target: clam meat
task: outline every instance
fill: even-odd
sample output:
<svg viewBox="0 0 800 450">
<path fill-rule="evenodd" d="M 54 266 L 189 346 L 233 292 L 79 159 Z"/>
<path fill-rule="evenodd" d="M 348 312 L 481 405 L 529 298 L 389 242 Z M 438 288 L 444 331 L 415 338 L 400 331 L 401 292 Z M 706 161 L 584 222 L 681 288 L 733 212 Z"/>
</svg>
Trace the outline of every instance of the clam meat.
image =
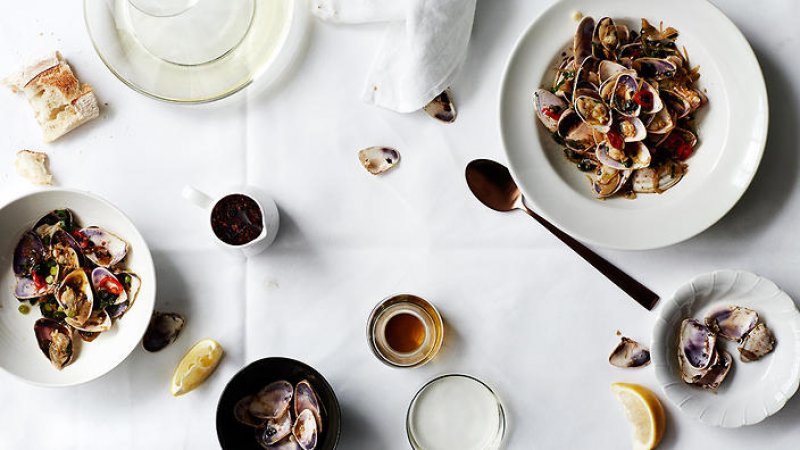
<svg viewBox="0 0 800 450">
<path fill-rule="evenodd" d="M 128 245 L 125 241 L 113 234 L 99 227 L 92 226 L 81 229 L 77 234 L 82 237 L 81 247 L 85 246 L 83 254 L 95 264 L 99 266 L 108 268 L 113 267 L 120 263 L 125 257 L 127 253 Z"/>
<path fill-rule="evenodd" d="M 69 327 L 51 319 L 41 318 L 34 323 L 34 330 L 39 347 L 55 368 L 60 370 L 72 362 L 74 354 L 72 339 L 72 333 Z"/>
<path fill-rule="evenodd" d="M 69 273 L 64 279 L 58 287 L 55 293 L 55 297 L 59 304 L 64 309 L 66 316 L 65 322 L 73 327 L 78 327 L 84 324 L 89 318 L 92 312 L 94 301 L 91 285 L 84 269 L 76 269 Z"/>
</svg>

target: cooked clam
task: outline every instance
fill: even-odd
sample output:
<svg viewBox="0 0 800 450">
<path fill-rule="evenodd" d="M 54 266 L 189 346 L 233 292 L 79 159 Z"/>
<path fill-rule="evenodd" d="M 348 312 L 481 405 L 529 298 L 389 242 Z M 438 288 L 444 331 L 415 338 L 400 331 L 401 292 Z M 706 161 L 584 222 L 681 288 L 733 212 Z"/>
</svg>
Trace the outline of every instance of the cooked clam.
<svg viewBox="0 0 800 450">
<path fill-rule="evenodd" d="M 247 396 L 238 401 L 234 407 L 234 417 L 242 424 L 256 428 L 262 427 L 267 420 L 253 416 L 249 411 L 249 407 L 254 397 L 252 396 Z"/>
<path fill-rule="evenodd" d="M 60 228 L 56 229 L 50 238 L 51 256 L 62 269 L 66 273 L 74 269 L 81 267 L 83 263 L 83 255 L 80 247 L 72 235 Z"/>
<path fill-rule="evenodd" d="M 76 269 L 68 274 L 57 288 L 55 294 L 56 299 L 65 312 L 67 316 L 64 320 L 71 326 L 78 327 L 84 324 L 89 318 L 92 312 L 94 300 L 90 282 L 84 270 L 80 269 Z"/>
<path fill-rule="evenodd" d="M 282 380 L 271 383 L 265 387 L 258 393 L 254 397 L 249 407 L 250 413 L 256 417 L 263 418 L 276 418 L 281 416 L 289 409 L 294 390 L 293 386 L 287 381 Z"/>
<path fill-rule="evenodd" d="M 310 410 L 306 409 L 299 413 L 292 428 L 292 433 L 300 446 L 304 450 L 312 450 L 316 448 L 318 431 L 317 430 L 316 420 L 313 414 Z"/>
<path fill-rule="evenodd" d="M 279 442 L 289 435 L 292 431 L 292 421 L 290 411 L 287 409 L 281 417 L 267 419 L 264 425 L 260 426 L 255 431 L 256 440 L 258 444 L 265 448 L 271 448 L 270 446 Z"/>
<path fill-rule="evenodd" d="M 744 362 L 750 362 L 758 360 L 767 354 L 773 351 L 775 344 L 775 338 L 771 332 L 764 323 L 759 323 L 747 334 L 738 350 L 740 353 L 740 359 Z"/>
<path fill-rule="evenodd" d="M 322 432 L 322 420 L 319 400 L 313 388 L 307 380 L 303 380 L 295 385 L 294 398 L 294 412 L 297 417 L 304 410 L 309 410 L 315 418 L 318 432 Z"/>
<path fill-rule="evenodd" d="M 35 233 L 30 231 L 24 233 L 14 250 L 13 263 L 13 271 L 18 276 L 25 276 L 30 274 L 33 267 L 46 259 L 46 250 L 41 238 Z"/>
<path fill-rule="evenodd" d="M 592 178 L 592 184 L 593 190 L 598 198 L 608 198 L 620 191 L 627 182 L 632 172 L 631 170 L 618 170 L 608 166 L 601 164 Z"/>
<path fill-rule="evenodd" d="M 543 89 L 539 89 L 533 93 L 533 103 L 538 118 L 550 132 L 555 132 L 558 130 L 559 122 L 563 112 L 568 109 L 568 105 L 566 101 L 560 97 L 555 95 L 549 91 Z"/>
<path fill-rule="evenodd" d="M 69 317 L 66 319 L 71 326 L 79 331 L 95 334 L 110 330 L 112 322 L 110 317 L 106 311 L 102 310 L 97 310 L 92 312 L 88 319 L 80 325 L 71 321 Z"/>
<path fill-rule="evenodd" d="M 117 305 L 127 301 L 127 293 L 123 285 L 111 271 L 103 267 L 97 267 L 91 271 L 91 283 L 98 301 L 104 306 L 111 305 Z"/>
<path fill-rule="evenodd" d="M 452 100 L 452 94 L 449 89 L 447 89 L 438 95 L 426 105 L 423 108 L 427 114 L 436 119 L 446 123 L 452 123 L 456 120 L 457 112 L 453 101 Z"/>
<path fill-rule="evenodd" d="M 375 146 L 376 147 L 370 147 L 359 151 L 359 159 L 364 167 L 373 175 L 377 175 L 387 171 L 400 162 L 400 153 L 396 150 L 391 148 Z"/>
<path fill-rule="evenodd" d="M 724 339 L 737 342 L 741 340 L 755 327 L 759 320 L 758 315 L 755 311 L 747 308 L 735 306 L 727 306 L 712 313 L 706 317 L 705 321 L 709 328 L 718 334 L 718 336 Z"/>
<path fill-rule="evenodd" d="M 34 224 L 33 229 L 36 233 L 43 237 L 46 236 L 50 236 L 58 229 L 70 232 L 73 230 L 74 224 L 74 219 L 71 210 L 67 209 L 58 209 L 50 212 L 42 217 Z"/>
<path fill-rule="evenodd" d="M 633 340 L 623 336 L 621 341 L 613 351 L 609 357 L 609 363 L 617 367 L 625 368 L 642 367 L 650 364 L 650 352 L 646 347 Z"/>
<path fill-rule="evenodd" d="M 142 340 L 143 348 L 150 352 L 156 352 L 161 350 L 176 340 L 185 323 L 184 319 L 180 314 L 155 311 L 152 316 L 151 320 Z"/>
<path fill-rule="evenodd" d="M 69 327 L 65 326 L 54 320 L 46 318 L 39 318 L 34 325 L 34 330 L 39 347 L 55 368 L 60 370 L 71 362 L 74 356 L 72 340 L 72 333 Z"/>
<path fill-rule="evenodd" d="M 123 240 L 112 233 L 105 230 L 99 227 L 94 226 L 81 229 L 78 233 L 84 240 L 86 247 L 83 254 L 95 264 L 99 266 L 109 268 L 114 266 L 121 262 L 126 256 L 128 244 Z"/>
<path fill-rule="evenodd" d="M 649 79 L 660 80 L 674 76 L 677 70 L 677 66 L 671 61 L 664 59 L 645 57 L 643 58 L 633 59 L 632 67 L 641 77 Z"/>
<path fill-rule="evenodd" d="M 632 184 L 633 191 L 639 193 L 661 193 L 676 185 L 685 174 L 688 168 L 685 164 L 675 161 L 668 161 L 656 168 L 649 167 L 636 170 L 633 175 Z"/>
</svg>

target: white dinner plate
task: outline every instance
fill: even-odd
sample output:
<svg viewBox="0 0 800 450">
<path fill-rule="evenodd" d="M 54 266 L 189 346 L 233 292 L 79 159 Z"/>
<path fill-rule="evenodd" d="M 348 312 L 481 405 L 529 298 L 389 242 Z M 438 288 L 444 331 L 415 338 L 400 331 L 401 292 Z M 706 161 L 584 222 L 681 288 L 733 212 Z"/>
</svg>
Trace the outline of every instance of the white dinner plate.
<svg viewBox="0 0 800 450">
<path fill-rule="evenodd" d="M 118 209 L 106 201 L 90 193 L 65 189 L 53 189 L 25 195 L 0 208 L 0 272 L 0 368 L 30 383 L 48 386 L 70 386 L 90 381 L 110 371 L 129 355 L 141 339 L 149 323 L 154 306 L 156 282 L 152 259 L 145 241 L 128 218 Z M 72 363 L 60 370 L 55 369 L 39 348 L 34 335 L 33 323 L 42 316 L 38 307 L 34 306 L 29 313 L 24 315 L 18 311 L 19 302 L 12 293 L 16 282 L 12 267 L 13 252 L 21 236 L 41 217 L 53 209 L 70 208 L 82 226 L 97 225 L 115 234 L 128 242 L 129 248 L 125 266 L 141 278 L 142 285 L 133 305 L 120 319 L 115 320 L 111 329 L 102 333 L 91 343 L 82 342 Z"/>
<path fill-rule="evenodd" d="M 672 0 L 661 2 L 630 0 L 610 0 L 599 2 L 584 0 L 561 0 L 543 12 L 520 37 L 509 59 L 501 87 L 499 114 L 502 138 L 511 170 L 532 208 L 562 229 L 580 240 L 601 246 L 620 249 L 650 249 L 670 245 L 692 237 L 715 223 L 729 211 L 748 187 L 760 162 L 767 136 L 768 106 L 765 84 L 759 65 L 748 43 L 736 26 L 714 6 L 705 0 Z M 615 198 L 603 201 L 594 198 L 588 178 L 564 157 L 563 151 L 537 119 L 532 104 L 532 94 L 537 89 L 551 86 L 555 66 L 563 50 L 571 43 L 578 23 L 572 17 L 576 10 L 599 19 L 606 16 L 625 23 L 633 30 L 640 29 L 640 19 L 645 18 L 657 25 L 660 21 L 679 30 L 678 45 L 687 49 L 691 63 L 700 66 L 699 88 L 706 90 L 709 102 L 698 114 L 698 145 L 694 156 L 688 160 L 689 171 L 680 183 L 662 194 L 641 194 L 634 200 Z"/>
<path fill-rule="evenodd" d="M 663 301 L 653 334 L 651 355 L 658 382 L 669 402 L 682 412 L 708 425 L 727 427 L 738 427 L 757 423 L 780 410 L 797 390 L 800 379 L 800 314 L 791 298 L 771 281 L 748 272 L 731 270 L 721 270 L 700 276 L 678 289 L 671 299 Z M 716 393 L 684 383 L 680 378 L 677 356 L 677 338 L 681 322 L 688 317 L 702 321 L 710 313 L 725 305 L 735 305 L 753 309 L 773 333 L 776 341 L 775 349 L 760 360 L 746 363 L 741 361 L 736 343 L 718 340 L 717 348 L 722 347 L 732 355 L 734 360 L 731 370 Z"/>
</svg>

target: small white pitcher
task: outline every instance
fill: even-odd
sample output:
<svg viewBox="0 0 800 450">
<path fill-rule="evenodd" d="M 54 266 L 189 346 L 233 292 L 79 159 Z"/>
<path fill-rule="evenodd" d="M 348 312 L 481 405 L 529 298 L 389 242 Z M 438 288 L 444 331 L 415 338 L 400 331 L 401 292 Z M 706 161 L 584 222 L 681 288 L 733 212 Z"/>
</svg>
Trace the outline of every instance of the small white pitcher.
<svg viewBox="0 0 800 450">
<path fill-rule="evenodd" d="M 246 257 L 254 256 L 262 252 L 272 244 L 278 232 L 279 226 L 279 215 L 277 206 L 273 199 L 255 188 L 248 186 L 244 186 L 232 189 L 231 191 L 217 197 L 213 198 L 193 187 L 186 185 L 182 192 L 182 196 L 192 203 L 205 210 L 207 217 L 206 221 L 209 231 L 216 242 L 224 248 L 242 254 Z M 261 211 L 263 228 L 261 234 L 253 240 L 241 245 L 231 245 L 221 240 L 214 232 L 211 222 L 211 214 L 215 205 L 223 198 L 233 194 L 243 194 L 253 199 L 258 205 Z"/>
</svg>

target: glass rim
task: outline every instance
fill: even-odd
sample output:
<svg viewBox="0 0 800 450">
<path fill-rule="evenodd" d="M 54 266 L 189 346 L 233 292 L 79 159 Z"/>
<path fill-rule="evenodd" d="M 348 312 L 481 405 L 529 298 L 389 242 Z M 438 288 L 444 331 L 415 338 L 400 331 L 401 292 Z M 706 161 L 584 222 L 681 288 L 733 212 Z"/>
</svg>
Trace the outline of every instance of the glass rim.
<svg viewBox="0 0 800 450">
<path fill-rule="evenodd" d="M 395 363 L 389 360 L 378 350 L 373 333 L 378 315 L 383 309 L 386 302 L 399 297 L 410 297 L 419 300 L 435 312 L 435 316 L 431 318 L 440 329 L 444 331 L 444 323 L 440 312 L 433 304 L 424 298 L 414 294 L 402 293 L 390 295 L 384 298 L 375 305 L 367 319 L 366 334 L 367 339 L 370 349 L 378 360 L 391 367 L 398 368 L 415 368 L 423 366 L 432 360 L 441 348 L 444 338 L 444 332 L 437 333 L 433 346 L 423 359 L 413 364 L 401 364 Z"/>
</svg>

